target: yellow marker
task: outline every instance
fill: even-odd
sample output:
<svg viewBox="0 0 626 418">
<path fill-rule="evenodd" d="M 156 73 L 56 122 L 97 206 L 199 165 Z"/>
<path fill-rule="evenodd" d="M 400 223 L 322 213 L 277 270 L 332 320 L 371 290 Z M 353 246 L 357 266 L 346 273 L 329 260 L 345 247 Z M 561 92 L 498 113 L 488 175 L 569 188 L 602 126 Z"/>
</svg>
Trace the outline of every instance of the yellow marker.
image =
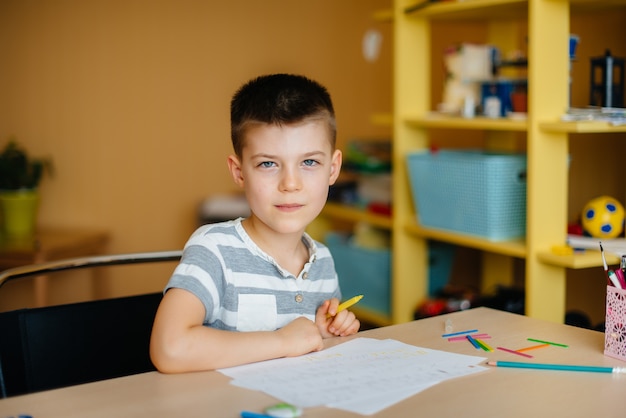
<svg viewBox="0 0 626 418">
<path fill-rule="evenodd" d="M 352 299 L 347 300 L 339 305 L 337 309 L 336 313 L 338 313 L 350 307 L 360 301 L 363 297 L 363 295 L 357 295 L 357 296 L 350 298 Z M 327 318 L 329 318 L 334 315 L 327 314 Z"/>
</svg>

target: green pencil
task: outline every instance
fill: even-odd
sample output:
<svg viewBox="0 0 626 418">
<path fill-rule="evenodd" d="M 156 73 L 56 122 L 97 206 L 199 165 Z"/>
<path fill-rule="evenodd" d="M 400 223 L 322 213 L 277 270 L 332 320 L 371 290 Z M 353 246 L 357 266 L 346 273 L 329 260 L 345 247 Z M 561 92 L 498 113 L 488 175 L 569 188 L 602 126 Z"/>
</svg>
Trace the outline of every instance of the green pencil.
<svg viewBox="0 0 626 418">
<path fill-rule="evenodd" d="M 545 344 L 567 348 L 569 346 L 567 345 L 558 343 L 547 341 L 540 340 L 531 338 L 527 338 L 528 341 L 536 342 L 540 343 Z"/>
</svg>

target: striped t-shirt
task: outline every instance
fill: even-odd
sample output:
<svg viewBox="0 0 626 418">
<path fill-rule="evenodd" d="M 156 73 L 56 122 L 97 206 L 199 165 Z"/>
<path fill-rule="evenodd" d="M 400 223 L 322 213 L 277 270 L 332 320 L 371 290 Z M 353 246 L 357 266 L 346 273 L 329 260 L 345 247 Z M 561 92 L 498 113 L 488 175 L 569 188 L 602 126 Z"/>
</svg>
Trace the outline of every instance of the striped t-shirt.
<svg viewBox="0 0 626 418">
<path fill-rule="evenodd" d="M 274 259 L 260 249 L 246 233 L 240 219 L 202 226 L 192 234 L 185 246 L 181 260 L 165 288 L 182 288 L 196 295 L 205 307 L 204 325 L 219 329 L 243 331 L 274 330 L 281 328 L 298 317 L 304 316 L 314 321 L 316 309 L 326 300 L 333 297 L 342 299 L 333 260 L 328 248 L 304 234 L 302 240 L 309 250 L 310 257 L 300 274 L 296 277 L 279 266 Z"/>
</svg>

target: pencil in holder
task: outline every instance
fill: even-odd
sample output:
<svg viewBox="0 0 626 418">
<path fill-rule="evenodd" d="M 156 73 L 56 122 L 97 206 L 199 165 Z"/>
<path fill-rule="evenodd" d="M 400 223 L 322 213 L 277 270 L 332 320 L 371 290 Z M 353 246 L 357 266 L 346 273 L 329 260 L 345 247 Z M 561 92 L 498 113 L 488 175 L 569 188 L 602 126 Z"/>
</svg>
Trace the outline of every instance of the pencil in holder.
<svg viewBox="0 0 626 418">
<path fill-rule="evenodd" d="M 604 355 L 626 361 L 626 290 L 620 289 L 611 285 L 607 286 L 606 309 L 605 334 L 605 344 Z"/>
</svg>

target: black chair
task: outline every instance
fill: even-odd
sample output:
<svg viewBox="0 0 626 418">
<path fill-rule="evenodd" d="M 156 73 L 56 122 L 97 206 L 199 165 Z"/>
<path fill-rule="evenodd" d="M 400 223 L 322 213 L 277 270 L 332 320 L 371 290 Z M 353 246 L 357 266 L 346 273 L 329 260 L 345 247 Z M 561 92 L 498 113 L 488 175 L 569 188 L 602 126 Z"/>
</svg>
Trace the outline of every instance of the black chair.
<svg viewBox="0 0 626 418">
<path fill-rule="evenodd" d="M 101 380 L 155 370 L 149 356 L 149 343 L 153 320 L 162 295 L 157 293 L 29 309 L 23 309 L 0 313 L 0 398 Z M 171 251 L 79 258 L 16 268 L 0 273 L 0 287 L 10 280 L 65 270 L 105 266 L 179 260 L 183 251 Z"/>
</svg>

